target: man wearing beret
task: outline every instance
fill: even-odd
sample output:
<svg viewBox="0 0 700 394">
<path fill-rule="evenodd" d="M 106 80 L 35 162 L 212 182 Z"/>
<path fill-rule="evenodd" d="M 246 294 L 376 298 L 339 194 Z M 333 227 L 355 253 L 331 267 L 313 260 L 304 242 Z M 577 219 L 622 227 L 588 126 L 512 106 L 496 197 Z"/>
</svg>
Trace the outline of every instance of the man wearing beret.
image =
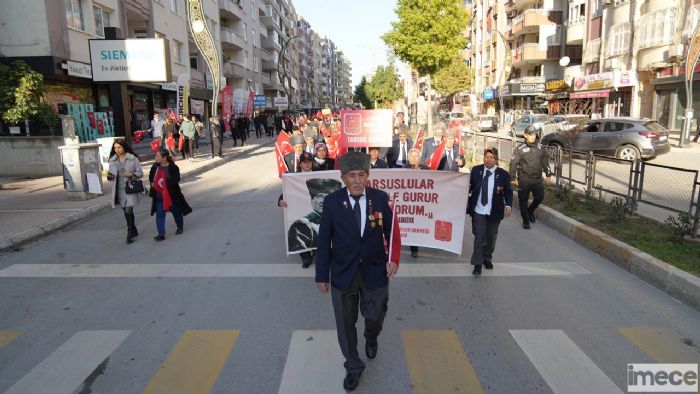
<svg viewBox="0 0 700 394">
<path fill-rule="evenodd" d="M 300 136 L 294 136 L 290 137 L 290 143 L 295 151 L 287 154 L 283 157 L 285 162 L 289 173 L 301 172 L 301 169 L 299 165 L 300 161 L 300 157 L 304 150 L 304 139 Z"/>
<path fill-rule="evenodd" d="M 376 358 L 378 347 L 378 338 L 387 311 L 389 279 L 393 278 L 399 267 L 398 255 L 390 262 L 384 243 L 394 248 L 400 243 L 400 234 L 395 234 L 395 239 L 391 239 L 393 214 L 389 204 L 388 195 L 383 191 L 365 186 L 369 175 L 370 158 L 367 154 L 359 152 L 348 152 L 339 159 L 341 178 L 346 187 L 330 194 L 324 198 L 316 257 L 316 285 L 322 293 L 331 292 L 339 344 L 345 360 L 346 376 L 342 384 L 345 390 L 354 391 L 366 364 L 358 356 L 356 324 L 359 310 L 365 319 L 365 354 L 370 359 Z"/>
</svg>

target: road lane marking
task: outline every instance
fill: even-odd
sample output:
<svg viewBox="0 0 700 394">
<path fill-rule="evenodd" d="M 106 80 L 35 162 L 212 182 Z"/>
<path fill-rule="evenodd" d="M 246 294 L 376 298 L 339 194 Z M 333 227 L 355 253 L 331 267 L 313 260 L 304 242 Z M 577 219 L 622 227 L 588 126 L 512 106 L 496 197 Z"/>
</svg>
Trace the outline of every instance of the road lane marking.
<svg viewBox="0 0 700 394">
<path fill-rule="evenodd" d="M 143 394 L 165 393 L 172 394 L 186 394 L 209 393 L 216 381 L 239 335 L 240 331 L 234 330 L 207 331 L 201 330 L 192 330 L 186 332 L 145 388 Z"/>
<path fill-rule="evenodd" d="M 22 334 L 20 332 L 10 331 L 0 331 L 0 348 L 2 348 L 12 342 L 18 337 Z"/>
<path fill-rule="evenodd" d="M 345 374 L 345 370 L 343 366 L 344 358 L 339 347 L 337 335 L 335 330 L 298 330 L 293 332 L 279 390 L 279 394 L 322 394 L 343 393 L 342 384 Z"/>
<path fill-rule="evenodd" d="M 510 333 L 550 387 L 554 393 L 570 394 L 609 393 L 623 393 L 562 330 L 510 330 Z"/>
<path fill-rule="evenodd" d="M 418 394 L 443 393 L 485 393 L 459 339 L 454 331 L 427 331 L 401 331 L 408 367 L 413 385 L 414 393 Z"/>
<path fill-rule="evenodd" d="M 8 390 L 5 394 L 44 393 L 61 394 L 72 394 L 82 383 L 129 335 L 131 331 L 79 331 L 40 363 Z"/>
<path fill-rule="evenodd" d="M 0 271 L 0 277 L 15 278 L 93 278 L 156 277 L 314 277 L 314 270 L 305 270 L 296 264 L 14 264 Z M 562 276 L 587 275 L 592 273 L 575 262 L 552 262 L 530 263 L 495 263 L 495 270 L 484 270 L 483 276 Z M 471 276 L 472 266 L 468 264 L 414 264 L 406 263 L 401 266 L 398 277 L 462 277 Z"/>
<path fill-rule="evenodd" d="M 649 328 L 619 328 L 619 331 L 632 343 L 655 361 L 659 363 L 667 363 L 674 364 L 691 363 L 696 364 L 700 363 L 700 350 L 695 346 L 691 346 L 685 343 L 683 338 L 676 332 L 670 328 L 666 327 L 651 327 Z M 630 363 L 640 363 L 644 360 L 631 360 Z"/>
</svg>

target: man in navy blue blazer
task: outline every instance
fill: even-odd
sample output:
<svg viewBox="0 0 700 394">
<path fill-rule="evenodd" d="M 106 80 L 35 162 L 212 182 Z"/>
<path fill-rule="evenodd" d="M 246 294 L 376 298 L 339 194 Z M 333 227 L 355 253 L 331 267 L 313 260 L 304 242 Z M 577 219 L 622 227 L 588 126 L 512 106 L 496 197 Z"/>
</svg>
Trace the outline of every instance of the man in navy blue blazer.
<svg viewBox="0 0 700 394">
<path fill-rule="evenodd" d="M 498 152 L 496 148 L 490 147 L 485 150 L 483 160 L 484 164 L 473 167 L 471 172 L 467 212 L 471 217 L 474 240 L 473 252 L 471 258 L 471 264 L 474 265 L 473 276 L 481 275 L 482 265 L 487 269 L 493 269 L 492 258 L 498 234 L 498 227 L 504 216 L 509 217 L 512 210 L 513 192 L 511 186 L 509 173 L 497 166 Z"/>
<path fill-rule="evenodd" d="M 369 175 L 370 156 L 360 152 L 348 152 L 339 159 L 341 175 L 345 187 L 326 196 L 324 200 L 317 245 L 315 282 L 322 293 L 331 292 L 339 344 L 346 360 L 344 364 L 347 373 L 342 386 L 350 392 L 356 388 L 366 364 L 358 356 L 356 323 L 358 316 L 358 306 L 365 320 L 365 353 L 370 360 L 376 357 L 378 347 L 377 338 L 382 329 L 388 303 L 388 282 L 397 272 L 400 261 L 390 261 L 385 246 L 391 244 L 392 223 L 393 215 L 387 194 L 383 191 L 365 186 Z M 400 242 L 400 234 L 395 234 L 394 242 Z"/>
</svg>

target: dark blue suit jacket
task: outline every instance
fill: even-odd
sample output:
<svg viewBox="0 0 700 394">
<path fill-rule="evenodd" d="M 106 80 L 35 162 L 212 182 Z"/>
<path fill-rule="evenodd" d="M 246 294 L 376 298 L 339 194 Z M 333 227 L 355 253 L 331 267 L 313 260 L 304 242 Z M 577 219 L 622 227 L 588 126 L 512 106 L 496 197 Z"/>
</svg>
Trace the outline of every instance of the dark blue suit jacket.
<svg viewBox="0 0 700 394">
<path fill-rule="evenodd" d="M 510 182 L 510 177 L 507 171 L 497 167 L 496 168 L 494 183 L 494 189 L 492 192 L 492 205 L 489 217 L 489 222 L 500 222 L 504 217 L 504 211 L 506 206 L 512 207 L 513 197 L 513 193 Z M 481 195 L 481 190 L 484 174 L 484 164 L 472 168 L 470 178 L 469 197 L 467 209 L 467 213 L 472 216 L 478 200 Z"/>
<path fill-rule="evenodd" d="M 330 278 L 331 285 L 338 289 L 346 289 L 350 284 L 356 272 L 360 269 L 364 286 L 370 289 L 377 289 L 388 285 L 386 266 L 388 258 L 384 245 L 385 239 L 388 245 L 391 234 L 393 215 L 388 204 L 388 195 L 383 191 L 366 187 L 365 192 L 367 202 L 364 235 L 360 237 L 360 230 L 357 224 L 349 198 L 347 188 L 343 188 L 326 196 L 324 200 L 315 260 L 316 283 L 328 283 Z M 369 216 L 373 213 L 375 217 L 375 227 L 371 228 Z M 382 227 L 378 222 L 379 211 L 382 217 Z"/>
</svg>

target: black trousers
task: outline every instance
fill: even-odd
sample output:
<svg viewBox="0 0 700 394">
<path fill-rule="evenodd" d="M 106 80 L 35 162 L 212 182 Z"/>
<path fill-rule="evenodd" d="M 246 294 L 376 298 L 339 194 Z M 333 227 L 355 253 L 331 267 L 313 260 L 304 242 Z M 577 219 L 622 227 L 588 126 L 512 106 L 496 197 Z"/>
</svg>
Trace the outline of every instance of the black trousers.
<svg viewBox="0 0 700 394">
<path fill-rule="evenodd" d="M 217 136 L 212 136 L 211 138 L 212 150 L 212 157 L 222 157 L 221 137 Z"/>
<path fill-rule="evenodd" d="M 471 258 L 471 265 L 481 265 L 485 262 L 492 262 L 492 255 L 495 249 L 500 221 L 494 222 L 489 221 L 489 216 L 476 213 L 474 213 L 471 218 L 472 226 L 472 232 L 474 236 L 473 252 Z"/>
<path fill-rule="evenodd" d="M 528 211 L 533 212 L 540 204 L 544 198 L 544 183 L 540 180 L 520 180 L 518 186 L 519 184 L 518 196 L 521 215 L 524 223 L 529 223 Z M 529 206 L 528 203 L 530 192 L 533 196 L 533 201 Z"/>
<path fill-rule="evenodd" d="M 381 331 L 388 308 L 388 286 L 376 289 L 368 289 L 362 284 L 361 269 L 357 270 L 349 288 L 341 290 L 331 286 L 331 294 L 339 343 L 342 353 L 346 360 L 344 366 L 348 373 L 358 373 L 365 369 L 365 363 L 360 359 L 357 349 L 358 342 L 357 337 L 356 323 L 358 318 L 358 302 L 360 311 L 365 319 L 365 328 L 364 335 L 367 343 L 376 343 L 377 338 Z"/>
</svg>

